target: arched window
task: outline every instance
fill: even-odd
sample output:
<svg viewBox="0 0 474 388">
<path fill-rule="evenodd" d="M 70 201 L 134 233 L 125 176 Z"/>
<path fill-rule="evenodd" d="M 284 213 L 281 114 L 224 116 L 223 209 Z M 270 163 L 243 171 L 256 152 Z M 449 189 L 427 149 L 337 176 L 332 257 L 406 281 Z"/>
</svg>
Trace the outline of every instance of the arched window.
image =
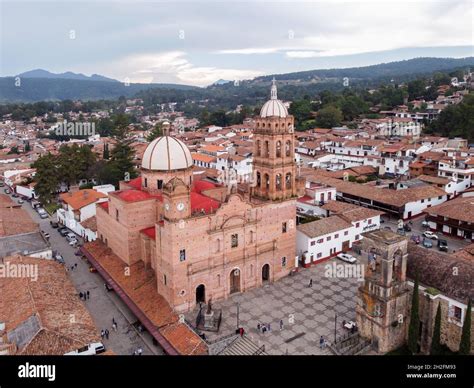
<svg viewBox="0 0 474 388">
<path fill-rule="evenodd" d="M 257 151 L 256 149 L 256 153 L 257 155 L 255 156 L 261 156 L 261 141 L 259 140 L 257 140 L 256 145 Z"/>
<path fill-rule="evenodd" d="M 292 175 L 291 173 L 287 173 L 286 176 L 286 184 L 285 184 L 287 189 L 290 189 L 292 186 Z"/>
<path fill-rule="evenodd" d="M 282 188 L 282 179 L 281 174 L 277 174 L 276 177 L 276 190 L 281 190 Z"/>
<path fill-rule="evenodd" d="M 276 146 L 276 157 L 281 157 L 281 141 L 277 141 Z"/>
<path fill-rule="evenodd" d="M 286 141 L 285 149 L 285 153 L 287 157 L 291 156 L 291 141 L 287 140 L 289 141 Z"/>
<path fill-rule="evenodd" d="M 256 174 L 256 183 L 257 187 L 261 187 L 261 175 L 259 171 L 257 171 Z"/>
<path fill-rule="evenodd" d="M 265 189 L 268 190 L 269 190 L 270 186 L 270 178 L 268 174 L 265 174 Z"/>
<path fill-rule="evenodd" d="M 270 156 L 269 151 L 269 142 L 267 141 L 265 141 L 265 144 L 264 157 L 268 157 L 267 158 Z"/>
<path fill-rule="evenodd" d="M 216 252 L 220 252 L 221 248 L 221 240 L 218 238 L 216 241 Z"/>
</svg>

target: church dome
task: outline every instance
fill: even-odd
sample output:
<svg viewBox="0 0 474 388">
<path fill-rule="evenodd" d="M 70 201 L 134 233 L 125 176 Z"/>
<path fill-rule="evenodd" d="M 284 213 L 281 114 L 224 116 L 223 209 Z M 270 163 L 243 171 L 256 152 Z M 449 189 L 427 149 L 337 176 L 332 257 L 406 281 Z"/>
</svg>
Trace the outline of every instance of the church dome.
<svg viewBox="0 0 474 388">
<path fill-rule="evenodd" d="M 282 101 L 277 98 L 277 91 L 276 82 L 274 78 L 272 83 L 270 100 L 265 103 L 261 109 L 260 113 L 260 117 L 263 118 L 270 117 L 274 116 L 282 118 L 287 118 L 288 114 L 287 108 L 285 106 Z"/>
<path fill-rule="evenodd" d="M 152 141 L 147 147 L 144 153 L 142 161 L 142 168 L 150 170 L 165 171 L 187 169 L 193 165 L 193 160 L 190 152 L 186 145 L 182 141 L 170 136 L 162 136 Z"/>
</svg>

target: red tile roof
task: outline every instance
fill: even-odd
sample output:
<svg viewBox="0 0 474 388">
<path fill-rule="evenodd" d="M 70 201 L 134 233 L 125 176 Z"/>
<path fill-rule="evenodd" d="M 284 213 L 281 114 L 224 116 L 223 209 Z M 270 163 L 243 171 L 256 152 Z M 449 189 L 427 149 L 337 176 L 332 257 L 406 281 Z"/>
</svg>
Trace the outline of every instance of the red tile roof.
<svg viewBox="0 0 474 388">
<path fill-rule="evenodd" d="M 211 213 L 219 208 L 220 204 L 218 201 L 195 192 L 191 192 L 191 205 L 192 211 L 203 211 L 207 214 Z"/>
<path fill-rule="evenodd" d="M 154 240 L 155 240 L 156 236 L 155 231 L 155 227 L 150 227 L 139 231 L 142 233 L 146 235 Z"/>
<path fill-rule="evenodd" d="M 202 191 L 214 188 L 217 186 L 214 183 L 206 181 L 200 180 L 193 182 L 193 186 L 192 191 L 193 191 L 200 194 Z"/>
</svg>

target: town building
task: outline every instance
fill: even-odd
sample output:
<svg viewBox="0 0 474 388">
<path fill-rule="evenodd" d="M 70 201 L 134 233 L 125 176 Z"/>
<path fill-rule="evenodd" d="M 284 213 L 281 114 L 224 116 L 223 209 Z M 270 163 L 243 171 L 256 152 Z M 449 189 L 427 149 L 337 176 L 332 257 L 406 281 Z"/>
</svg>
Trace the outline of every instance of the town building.
<svg viewBox="0 0 474 388">
<path fill-rule="evenodd" d="M 304 182 L 297 175 L 294 151 L 294 120 L 277 96 L 276 86 L 273 82 L 270 100 L 263 105 L 254 130 L 254 169 L 257 182 L 247 190 L 193 179 L 193 156 L 185 144 L 173 137 L 166 135 L 151 142 L 144 153 L 140 177 L 129 182 L 121 182 L 120 190 L 109 194 L 109 201 L 97 205 L 97 231 L 100 241 L 107 246 L 128 266 L 141 261 L 156 277 L 157 291 L 175 311 L 188 311 L 200 303 L 225 298 L 234 293 L 248 290 L 279 279 L 289 274 L 295 267 L 296 246 L 295 237 L 296 197 Z"/>
</svg>

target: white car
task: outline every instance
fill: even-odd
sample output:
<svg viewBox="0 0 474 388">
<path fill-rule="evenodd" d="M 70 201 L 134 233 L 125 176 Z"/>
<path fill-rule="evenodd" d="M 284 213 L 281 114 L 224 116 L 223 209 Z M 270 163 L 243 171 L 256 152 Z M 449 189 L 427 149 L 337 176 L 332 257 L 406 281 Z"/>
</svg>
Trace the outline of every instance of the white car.
<svg viewBox="0 0 474 388">
<path fill-rule="evenodd" d="M 432 232 L 430 231 L 425 231 L 423 234 L 423 236 L 430 239 L 434 239 L 437 240 L 438 238 L 438 236 Z"/>
<path fill-rule="evenodd" d="M 349 254 L 343 253 L 341 253 L 336 256 L 336 257 L 341 260 L 352 264 L 357 262 L 357 259 L 353 256 Z"/>
<path fill-rule="evenodd" d="M 422 221 L 421 225 L 424 227 L 428 227 L 429 225 L 428 221 Z"/>
</svg>

